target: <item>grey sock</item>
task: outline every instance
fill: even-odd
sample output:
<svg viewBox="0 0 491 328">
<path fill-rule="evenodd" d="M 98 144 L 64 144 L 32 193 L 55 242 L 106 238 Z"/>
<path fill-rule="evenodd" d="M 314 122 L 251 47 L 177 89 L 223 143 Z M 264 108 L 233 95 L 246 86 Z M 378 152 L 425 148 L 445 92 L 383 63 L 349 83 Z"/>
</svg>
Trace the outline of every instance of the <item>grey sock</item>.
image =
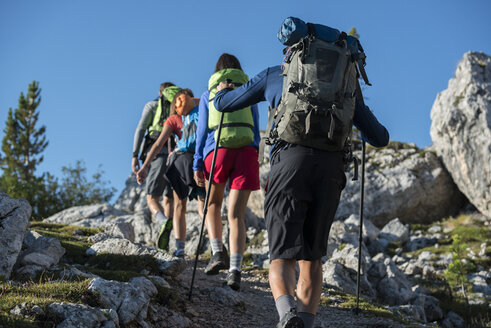
<svg viewBox="0 0 491 328">
<path fill-rule="evenodd" d="M 282 319 L 284 315 L 292 309 L 296 309 L 296 303 L 294 297 L 290 295 L 283 295 L 281 296 L 276 299 L 275 304 L 280 320 Z"/>
<path fill-rule="evenodd" d="M 303 320 L 304 324 L 304 328 L 312 328 L 314 324 L 315 319 L 315 315 L 311 313 L 303 312 L 298 312 L 298 316 Z"/>
<path fill-rule="evenodd" d="M 233 272 L 231 271 L 234 270 L 241 271 L 241 265 L 243 257 L 242 255 L 238 253 L 235 253 L 230 255 L 230 265 L 229 272 Z"/>
<path fill-rule="evenodd" d="M 211 240 L 212 255 L 213 254 L 215 254 L 217 252 L 222 251 L 223 245 L 222 240 L 218 238 Z"/>
<path fill-rule="evenodd" d="M 176 248 L 177 250 L 184 249 L 185 247 L 185 241 L 180 240 L 176 240 Z"/>
</svg>

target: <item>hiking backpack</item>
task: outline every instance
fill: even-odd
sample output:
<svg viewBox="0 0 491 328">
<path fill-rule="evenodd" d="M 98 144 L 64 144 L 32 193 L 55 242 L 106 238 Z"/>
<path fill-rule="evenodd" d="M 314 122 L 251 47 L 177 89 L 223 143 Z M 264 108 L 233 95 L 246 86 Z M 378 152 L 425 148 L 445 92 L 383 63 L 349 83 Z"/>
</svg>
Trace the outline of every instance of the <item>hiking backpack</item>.
<svg viewBox="0 0 491 328">
<path fill-rule="evenodd" d="M 196 145 L 196 133 L 198 122 L 198 118 L 199 110 L 197 106 L 186 116 L 181 116 L 182 120 L 182 134 L 181 138 L 177 142 L 176 151 L 180 151 L 194 153 Z"/>
<path fill-rule="evenodd" d="M 248 107 L 232 112 L 225 112 L 221 130 L 219 146 L 229 148 L 240 148 L 250 144 L 254 139 L 254 123 L 251 108 L 249 105 Z M 245 83 L 249 80 L 248 76 L 241 70 L 237 69 L 223 69 L 213 74 L 209 81 L 209 109 L 208 128 L 216 131 L 219 125 L 221 113 L 215 107 L 213 101 L 217 92 L 218 83 L 228 80 L 237 87 Z M 218 133 L 215 133 L 215 142 L 217 142 L 217 137 Z"/>
<path fill-rule="evenodd" d="M 345 150 L 345 144 L 351 133 L 355 108 L 355 100 L 358 86 L 357 75 L 363 68 L 365 56 L 362 48 L 357 39 L 337 30 L 322 25 L 306 24 L 301 20 L 289 17 L 282 25 L 277 37 L 286 45 L 291 45 L 287 50 L 283 65 L 283 72 L 284 78 L 281 102 L 270 116 L 266 135 L 265 142 L 271 145 L 281 140 L 291 143 L 329 151 L 340 151 Z M 367 77 L 363 69 L 362 76 Z M 272 128 L 272 121 L 276 122 Z"/>
</svg>

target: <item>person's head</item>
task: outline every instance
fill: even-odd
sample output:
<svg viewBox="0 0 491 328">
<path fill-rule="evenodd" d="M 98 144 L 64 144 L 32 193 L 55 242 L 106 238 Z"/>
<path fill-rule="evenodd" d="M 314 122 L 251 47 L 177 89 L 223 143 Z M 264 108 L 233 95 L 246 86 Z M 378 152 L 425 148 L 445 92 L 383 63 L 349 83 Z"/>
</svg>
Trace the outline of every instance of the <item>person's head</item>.
<svg viewBox="0 0 491 328">
<path fill-rule="evenodd" d="M 160 84 L 159 95 L 161 98 L 163 90 L 168 87 L 171 86 L 175 86 L 175 84 L 171 82 L 164 82 Z"/>
<path fill-rule="evenodd" d="M 227 53 L 223 53 L 219 58 L 216 64 L 215 69 L 215 73 L 219 71 L 224 69 L 231 68 L 242 70 L 239 60 L 233 55 Z"/>
<path fill-rule="evenodd" d="M 195 105 L 192 99 L 194 97 L 193 92 L 189 89 L 181 89 L 176 95 L 170 106 L 170 111 L 171 115 L 175 114 L 182 115 L 188 115 L 195 106 Z"/>
</svg>

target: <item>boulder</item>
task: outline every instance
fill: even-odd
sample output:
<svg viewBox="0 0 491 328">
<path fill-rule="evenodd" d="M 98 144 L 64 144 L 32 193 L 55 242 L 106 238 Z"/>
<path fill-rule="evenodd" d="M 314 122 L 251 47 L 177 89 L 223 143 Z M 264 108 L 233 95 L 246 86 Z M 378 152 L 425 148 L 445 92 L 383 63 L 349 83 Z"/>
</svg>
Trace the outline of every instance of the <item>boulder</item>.
<svg viewBox="0 0 491 328">
<path fill-rule="evenodd" d="M 184 260 L 173 256 L 167 253 L 164 253 L 156 249 L 132 242 L 126 239 L 118 238 L 108 238 L 93 245 L 86 251 L 87 255 L 96 255 L 100 253 L 104 253 L 126 255 L 148 256 L 152 256 L 159 266 L 161 273 L 171 276 L 176 276 L 182 272 L 185 268 L 186 264 Z"/>
<path fill-rule="evenodd" d="M 141 185 L 137 184 L 136 177 L 134 174 L 130 174 L 125 183 L 125 187 L 118 198 L 114 205 L 114 208 L 125 211 L 129 212 L 133 212 L 142 211 L 147 209 L 145 193 L 145 182 Z"/>
<path fill-rule="evenodd" d="M 31 207 L 25 199 L 12 199 L 6 194 L 0 191 L 0 254 L 3 254 L 0 258 L 0 280 L 9 278 L 12 272 L 13 267 L 17 261 L 19 253 L 21 252 L 23 241 L 32 211 Z"/>
<path fill-rule="evenodd" d="M 393 149 L 388 147 L 381 149 L 369 149 L 367 156 L 365 184 L 364 219 L 369 220 L 378 227 L 382 227 L 391 220 L 397 217 L 404 223 L 429 223 L 455 213 L 462 205 L 465 198 L 455 185 L 435 153 L 431 148 L 420 150 L 415 147 L 410 147 L 406 149 Z M 342 193 L 340 203 L 336 215 L 336 219 L 344 219 L 355 213 L 359 213 L 360 195 L 360 180 L 354 181 L 349 180 Z M 360 152 L 355 152 L 356 156 L 360 158 Z"/>
<path fill-rule="evenodd" d="M 136 321 L 140 322 L 145 320 L 147 316 L 148 307 L 151 297 L 158 293 L 157 289 L 151 281 L 143 277 L 132 278 L 129 282 L 108 281 L 101 278 L 96 278 L 91 281 L 88 289 L 97 295 L 102 305 L 117 312 L 121 324 L 126 325 L 132 321 Z"/>
<path fill-rule="evenodd" d="M 61 245 L 58 239 L 50 237 L 45 237 L 34 231 L 27 230 L 23 244 L 25 249 L 21 253 L 18 258 L 16 272 L 33 276 L 39 271 L 50 268 L 51 266 L 56 265 L 64 254 L 65 250 Z"/>
<path fill-rule="evenodd" d="M 61 302 L 63 303 L 53 303 L 48 306 L 48 315 L 56 318 L 58 323 L 57 327 L 62 328 L 78 328 L 82 327 L 91 328 L 97 328 L 101 327 L 108 328 L 116 328 L 120 327 L 118 317 L 115 310 L 109 309 L 111 310 L 94 308 L 84 304 L 74 304 Z"/>
<path fill-rule="evenodd" d="M 378 237 L 391 241 L 396 241 L 401 243 L 405 243 L 409 238 L 409 226 L 405 225 L 400 222 L 399 218 L 395 218 L 386 224 L 381 231 Z"/>
<path fill-rule="evenodd" d="M 439 301 L 435 297 L 428 295 L 423 294 L 415 293 L 411 300 L 411 304 L 421 306 L 424 310 L 427 321 L 430 322 L 437 320 L 443 319 L 443 312 L 439 306 Z"/>
<path fill-rule="evenodd" d="M 43 220 L 45 222 L 65 224 L 89 227 L 101 227 L 109 223 L 115 218 L 127 214 L 126 212 L 118 210 L 106 203 L 82 206 L 77 206 L 66 209 Z"/>
<path fill-rule="evenodd" d="M 395 265 L 390 258 L 381 253 L 372 258 L 372 262 L 368 272 L 368 279 L 373 286 L 376 286 L 377 293 L 377 297 L 382 303 L 392 305 L 402 305 L 407 304 L 412 297 L 412 286 L 403 273 Z"/>
<path fill-rule="evenodd" d="M 491 218 L 491 57 L 481 52 L 469 52 L 464 55 L 457 68 L 454 78 L 450 79 L 447 89 L 438 94 L 431 110 L 432 123 L 430 132 L 435 148 L 459 189 L 463 192 L 472 204 L 482 213 Z"/>
</svg>

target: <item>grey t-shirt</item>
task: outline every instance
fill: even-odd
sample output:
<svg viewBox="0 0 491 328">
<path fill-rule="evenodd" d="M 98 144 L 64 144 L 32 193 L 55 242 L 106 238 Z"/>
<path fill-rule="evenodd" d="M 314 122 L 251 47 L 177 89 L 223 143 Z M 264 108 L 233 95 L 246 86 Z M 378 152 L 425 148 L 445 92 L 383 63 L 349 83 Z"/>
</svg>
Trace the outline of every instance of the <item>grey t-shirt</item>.
<svg viewBox="0 0 491 328">
<path fill-rule="evenodd" d="M 138 157 L 144 136 L 146 131 L 151 125 L 158 106 L 158 100 L 152 100 L 154 101 L 147 102 L 144 107 L 142 113 L 140 120 L 135 131 L 134 137 L 133 150 L 133 157 Z M 168 154 L 168 150 L 167 147 L 163 147 L 159 154 Z"/>
</svg>

